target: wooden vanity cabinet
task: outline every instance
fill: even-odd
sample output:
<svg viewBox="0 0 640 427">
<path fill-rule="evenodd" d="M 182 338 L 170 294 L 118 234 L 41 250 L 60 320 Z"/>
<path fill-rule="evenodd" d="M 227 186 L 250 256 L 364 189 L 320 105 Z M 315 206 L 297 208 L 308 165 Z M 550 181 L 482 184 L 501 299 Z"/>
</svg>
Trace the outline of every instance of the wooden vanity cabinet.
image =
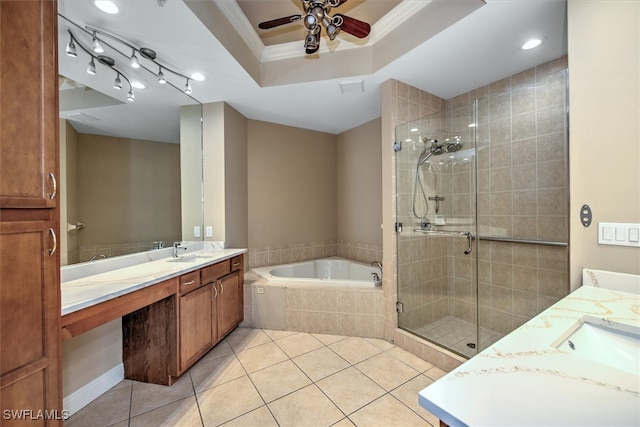
<svg viewBox="0 0 640 427">
<path fill-rule="evenodd" d="M 0 410 L 3 415 L 1 425 L 62 425 L 61 349 L 60 328 L 60 288 L 58 239 L 59 233 L 59 199 L 56 179 L 59 175 L 57 57 L 57 3 L 50 0 L 0 1 L 0 254 L 0 387 Z M 45 414 L 41 418 L 29 420 L 29 414 L 35 417 L 38 413 Z"/>
<path fill-rule="evenodd" d="M 179 302 L 179 320 L 178 324 L 179 336 L 179 365 L 177 375 L 182 374 L 237 326 L 243 319 L 243 256 L 241 255 L 203 268 L 198 271 L 190 273 L 181 277 L 181 282 Z M 188 287 L 182 284 L 197 281 Z M 200 275 L 196 280 L 195 275 Z"/>
</svg>

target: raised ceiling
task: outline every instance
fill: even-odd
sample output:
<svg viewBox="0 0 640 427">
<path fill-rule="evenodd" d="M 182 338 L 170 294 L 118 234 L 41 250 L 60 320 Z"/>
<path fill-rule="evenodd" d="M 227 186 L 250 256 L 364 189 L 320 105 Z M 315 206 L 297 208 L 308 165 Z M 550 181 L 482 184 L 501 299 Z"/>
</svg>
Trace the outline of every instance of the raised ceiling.
<svg viewBox="0 0 640 427">
<path fill-rule="evenodd" d="M 341 34 L 331 44 L 323 37 L 319 54 L 306 58 L 302 42 L 292 31 L 299 23 L 291 24 L 290 40 L 272 44 L 262 39 L 265 34 L 257 30 L 256 23 L 301 11 L 298 0 L 169 0 L 162 6 L 155 0 L 114 0 L 122 12 L 114 16 L 104 15 L 88 0 L 58 0 L 59 12 L 81 25 L 88 25 L 114 33 L 137 45 L 154 48 L 162 61 L 186 74 L 201 70 L 207 79 L 203 82 L 192 82 L 192 98 L 157 83 L 154 74 L 132 74 L 146 84 L 147 88 L 136 92 L 136 102 L 69 112 L 101 118 L 86 124 L 98 134 L 125 134 L 134 138 L 175 140 L 179 133 L 178 106 L 198 102 L 206 103 L 224 101 L 248 118 L 332 133 L 339 133 L 378 117 L 380 113 L 380 84 L 391 77 L 446 99 L 566 54 L 566 0 L 402 0 L 349 0 L 336 11 L 372 23 L 371 35 L 367 39 L 354 41 Z M 59 66 L 61 75 L 121 101 L 125 94 L 112 91 L 113 75 L 99 66 L 97 76 L 89 76 L 85 71 L 87 58 L 70 59 L 65 54 L 69 24 L 61 19 L 59 23 Z M 523 52 L 519 47 L 525 39 L 534 35 L 546 36 L 545 44 L 533 51 Z M 341 94 L 339 83 L 356 82 L 363 88 L 362 92 Z M 117 65 L 130 72 L 127 58 L 115 57 Z M 390 2 L 397 5 L 375 19 Z M 181 88 L 185 82 L 175 81 L 176 87 Z"/>
</svg>

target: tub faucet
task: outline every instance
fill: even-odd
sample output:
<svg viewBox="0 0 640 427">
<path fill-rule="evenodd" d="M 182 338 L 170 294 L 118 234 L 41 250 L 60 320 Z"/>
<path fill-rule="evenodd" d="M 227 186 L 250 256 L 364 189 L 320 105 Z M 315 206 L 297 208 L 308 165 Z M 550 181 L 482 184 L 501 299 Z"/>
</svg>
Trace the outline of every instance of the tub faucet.
<svg viewBox="0 0 640 427">
<path fill-rule="evenodd" d="M 380 275 L 377 274 L 379 273 L 373 272 L 371 273 L 374 283 L 376 286 L 381 284 L 382 282 L 382 275 L 383 271 L 382 264 L 381 262 L 376 260 L 371 262 L 371 265 L 379 268 L 380 270 Z"/>
<path fill-rule="evenodd" d="M 186 250 L 187 248 L 179 245 L 181 245 L 181 242 L 173 242 L 173 257 L 176 258 L 178 257 L 178 249 L 181 249 Z"/>
</svg>

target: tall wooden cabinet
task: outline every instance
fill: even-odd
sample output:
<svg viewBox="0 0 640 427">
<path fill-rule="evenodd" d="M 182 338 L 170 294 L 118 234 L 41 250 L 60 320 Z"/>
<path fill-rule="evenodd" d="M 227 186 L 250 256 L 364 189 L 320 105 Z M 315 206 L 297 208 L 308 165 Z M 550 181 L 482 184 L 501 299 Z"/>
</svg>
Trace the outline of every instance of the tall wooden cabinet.
<svg viewBox="0 0 640 427">
<path fill-rule="evenodd" d="M 31 425 L 60 425 L 62 415 L 60 368 L 60 286 L 57 244 L 59 233 L 59 212 L 56 179 L 58 175 L 58 106 L 56 40 L 57 35 L 56 0 L 10 1 L 0 2 L 0 406 L 3 425 L 24 424 L 20 417 L 31 421 Z"/>
</svg>

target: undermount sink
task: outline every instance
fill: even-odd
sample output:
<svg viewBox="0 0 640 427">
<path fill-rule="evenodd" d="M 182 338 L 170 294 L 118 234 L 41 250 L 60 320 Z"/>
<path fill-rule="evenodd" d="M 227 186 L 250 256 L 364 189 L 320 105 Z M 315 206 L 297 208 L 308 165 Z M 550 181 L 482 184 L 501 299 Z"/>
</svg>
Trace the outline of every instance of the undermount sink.
<svg viewBox="0 0 640 427">
<path fill-rule="evenodd" d="M 200 260 L 207 259 L 211 259 L 214 257 L 211 255 L 198 255 L 193 254 L 189 255 L 186 255 L 175 258 L 170 259 L 168 262 L 194 262 Z"/>
<path fill-rule="evenodd" d="M 637 375 L 640 371 L 640 327 L 585 315 L 551 345 L 564 352 Z"/>
</svg>

